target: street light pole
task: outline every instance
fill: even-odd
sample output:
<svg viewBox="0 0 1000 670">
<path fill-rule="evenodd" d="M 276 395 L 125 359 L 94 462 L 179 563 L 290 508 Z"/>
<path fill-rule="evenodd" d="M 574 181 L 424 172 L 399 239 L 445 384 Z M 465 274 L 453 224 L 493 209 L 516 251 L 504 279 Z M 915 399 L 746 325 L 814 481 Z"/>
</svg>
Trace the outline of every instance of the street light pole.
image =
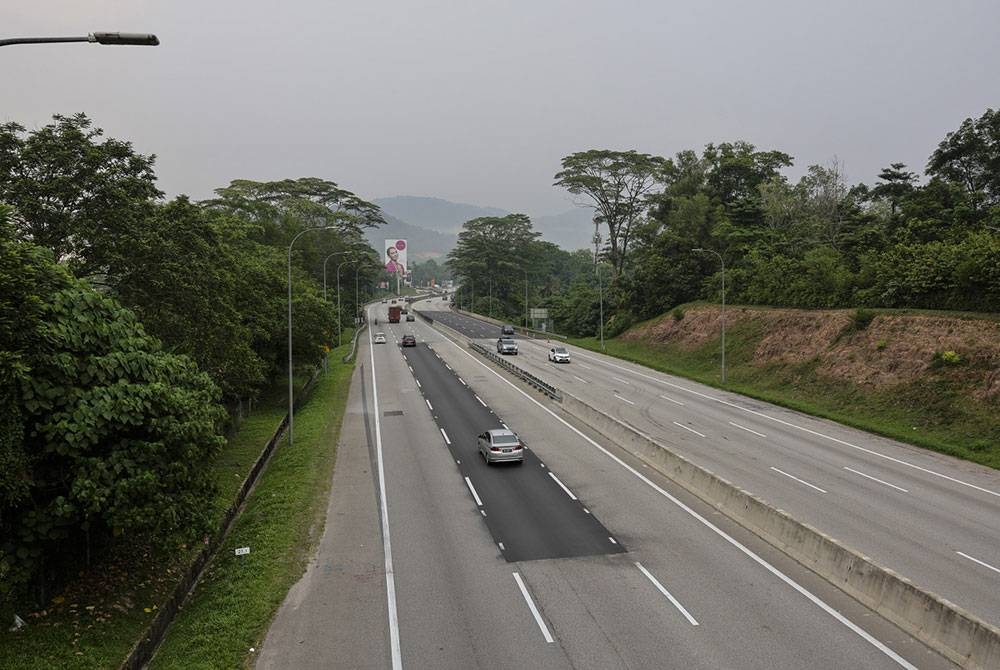
<svg viewBox="0 0 1000 670">
<path fill-rule="evenodd" d="M 97 43 L 103 45 L 123 45 L 156 46 L 160 44 L 156 34 L 145 34 L 110 32 L 95 32 L 86 36 L 72 37 L 33 37 L 0 39 L 0 46 L 23 44 L 82 42 Z"/>
<path fill-rule="evenodd" d="M 603 288 L 602 279 L 600 271 L 600 266 L 599 264 L 595 267 L 599 283 L 599 304 L 600 326 L 600 334 L 601 350 L 605 352 L 604 333 L 603 297 Z"/>
<path fill-rule="evenodd" d="M 293 446 L 293 417 L 294 411 L 293 388 L 293 358 L 292 335 L 292 277 L 291 254 L 294 243 L 302 235 L 310 231 L 335 229 L 335 225 L 318 228 L 306 228 L 294 236 L 289 245 L 288 250 L 287 279 L 288 321 L 288 386 L 289 408 L 288 417 L 289 439 L 289 446 Z"/>
<path fill-rule="evenodd" d="M 523 270 L 525 277 L 525 329 L 527 332 L 528 326 L 528 274 L 526 269 Z"/>
<path fill-rule="evenodd" d="M 349 260 L 345 260 L 338 265 L 337 270 L 337 303 L 338 311 L 337 309 L 338 317 L 338 347 L 342 346 L 342 333 L 341 310 L 341 300 L 340 277 L 340 270 L 343 265 L 349 263 Z"/>
<path fill-rule="evenodd" d="M 352 250 L 346 250 L 344 251 L 336 252 L 329 255 L 324 259 L 323 270 L 323 293 L 324 301 L 328 300 L 327 299 L 327 261 L 331 258 L 335 256 L 351 253 Z"/>
<path fill-rule="evenodd" d="M 700 248 L 696 248 L 691 250 L 695 252 L 712 253 L 718 257 L 720 261 L 722 270 L 722 315 L 721 344 L 722 350 L 721 354 L 722 372 L 722 382 L 725 386 L 727 382 L 725 351 L 725 328 L 726 324 L 725 319 L 725 268 L 724 259 L 721 254 L 713 250 Z"/>
</svg>

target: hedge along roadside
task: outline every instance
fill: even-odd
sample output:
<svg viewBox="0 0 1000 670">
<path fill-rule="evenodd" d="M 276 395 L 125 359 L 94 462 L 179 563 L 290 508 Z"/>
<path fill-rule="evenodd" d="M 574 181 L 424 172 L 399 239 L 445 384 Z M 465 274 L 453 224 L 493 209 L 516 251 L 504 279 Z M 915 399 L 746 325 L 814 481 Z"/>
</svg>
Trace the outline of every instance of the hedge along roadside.
<svg viewBox="0 0 1000 670">
<path fill-rule="evenodd" d="M 276 449 L 280 453 L 280 446 L 287 446 L 284 436 L 288 418 L 285 414 L 243 481 L 235 498 L 225 513 L 219 529 L 190 565 L 176 586 L 171 597 L 162 605 L 143 639 L 139 641 L 120 667 L 131 670 L 143 667 L 150 659 L 183 606 L 187 606 L 185 600 L 219 550 L 226 546 L 227 537 L 250 493 L 255 489 L 262 474 L 272 467 L 268 463 Z M 321 375 L 317 370 L 298 394 L 296 405 L 297 423 L 302 412 L 315 405 L 313 398 L 319 388 L 328 386 L 334 379 L 349 379 L 354 364 L 335 363 L 326 375 Z M 244 430 L 253 417 L 244 422 Z"/>
</svg>

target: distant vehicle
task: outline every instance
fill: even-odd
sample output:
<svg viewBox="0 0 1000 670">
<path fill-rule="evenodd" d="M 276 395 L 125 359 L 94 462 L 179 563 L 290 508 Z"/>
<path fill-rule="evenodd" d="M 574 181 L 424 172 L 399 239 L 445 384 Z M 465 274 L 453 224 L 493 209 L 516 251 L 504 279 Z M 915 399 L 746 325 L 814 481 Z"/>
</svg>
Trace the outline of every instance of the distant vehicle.
<svg viewBox="0 0 1000 670">
<path fill-rule="evenodd" d="M 395 298 L 391 300 L 391 304 L 396 304 L 397 300 Z"/>
<path fill-rule="evenodd" d="M 548 360 L 557 363 L 570 363 L 570 352 L 564 347 L 551 347 L 548 354 Z"/>
<path fill-rule="evenodd" d="M 391 305 L 388 309 L 388 317 L 389 323 L 399 323 L 400 321 L 401 308 L 398 306 L 393 306 Z"/>
<path fill-rule="evenodd" d="M 487 465 L 497 462 L 514 462 L 523 463 L 524 455 L 524 445 L 514 432 L 504 429 L 491 429 L 479 435 L 477 439 L 478 449 Z"/>
<path fill-rule="evenodd" d="M 382 304 L 386 304 L 387 302 L 387 300 L 386 299 L 382 299 L 381 302 Z"/>
<path fill-rule="evenodd" d="M 408 314 L 409 311 L 407 307 L 405 306 L 404 305 L 401 309 L 401 313 L 405 315 Z"/>
<path fill-rule="evenodd" d="M 407 322 L 411 322 L 415 321 L 415 318 L 413 314 L 407 314 L 405 319 Z"/>
<path fill-rule="evenodd" d="M 401 342 L 401 347 L 416 347 L 416 339 L 414 335 L 410 334 L 407 334 L 402 337 Z"/>
<path fill-rule="evenodd" d="M 374 344 L 386 344 L 386 339 L 385 334 L 381 332 L 377 332 L 374 337 Z"/>
<path fill-rule="evenodd" d="M 515 334 L 515 330 L 513 326 L 509 324 L 504 324 L 501 329 L 501 334 L 504 336 L 512 336 Z"/>
<path fill-rule="evenodd" d="M 497 352 L 503 355 L 507 354 L 516 355 L 518 354 L 518 346 L 515 340 L 505 337 L 501 337 L 497 342 Z"/>
</svg>

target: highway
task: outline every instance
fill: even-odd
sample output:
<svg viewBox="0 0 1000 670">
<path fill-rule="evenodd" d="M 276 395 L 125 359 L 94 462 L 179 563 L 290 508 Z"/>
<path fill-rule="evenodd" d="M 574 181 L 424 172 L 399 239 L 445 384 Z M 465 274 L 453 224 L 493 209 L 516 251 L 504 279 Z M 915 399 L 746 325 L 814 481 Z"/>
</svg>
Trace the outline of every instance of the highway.
<svg viewBox="0 0 1000 670">
<path fill-rule="evenodd" d="M 1000 472 L 733 394 L 571 346 L 572 363 L 555 365 L 547 360 L 548 342 L 518 337 L 519 349 L 516 365 L 644 432 L 685 457 L 863 553 L 921 586 L 955 603 L 993 625 L 1000 625 Z M 496 340 L 497 327 L 463 315 L 440 311 L 430 314 L 438 321 L 488 346 Z"/>
<path fill-rule="evenodd" d="M 266 639 L 257 667 L 486 668 L 952 668 L 950 663 L 621 450 L 561 415 L 552 403 L 510 381 L 460 343 L 421 320 L 386 325 L 386 304 L 369 308 L 370 330 L 387 334 L 387 345 L 362 344 L 338 456 L 326 526 L 319 550 L 302 581 L 290 593 Z M 505 424 L 529 445 L 525 463 L 486 466 L 475 450 L 475 434 Z M 397 347 L 404 332 L 416 335 L 417 347 Z M 544 350 L 516 357 L 522 363 Z"/>
</svg>

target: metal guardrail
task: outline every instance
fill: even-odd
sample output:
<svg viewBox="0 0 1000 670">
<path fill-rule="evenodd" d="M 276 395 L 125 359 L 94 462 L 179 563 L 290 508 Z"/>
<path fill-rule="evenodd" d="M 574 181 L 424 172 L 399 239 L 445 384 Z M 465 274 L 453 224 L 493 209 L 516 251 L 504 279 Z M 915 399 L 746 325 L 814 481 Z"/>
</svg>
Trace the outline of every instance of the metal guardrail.
<svg viewBox="0 0 1000 670">
<path fill-rule="evenodd" d="M 510 362 L 504 357 L 495 353 L 477 342 L 469 341 L 469 347 L 480 354 L 502 367 L 548 396 L 558 401 L 562 401 L 562 394 L 559 389 L 545 382 Z"/>
</svg>

